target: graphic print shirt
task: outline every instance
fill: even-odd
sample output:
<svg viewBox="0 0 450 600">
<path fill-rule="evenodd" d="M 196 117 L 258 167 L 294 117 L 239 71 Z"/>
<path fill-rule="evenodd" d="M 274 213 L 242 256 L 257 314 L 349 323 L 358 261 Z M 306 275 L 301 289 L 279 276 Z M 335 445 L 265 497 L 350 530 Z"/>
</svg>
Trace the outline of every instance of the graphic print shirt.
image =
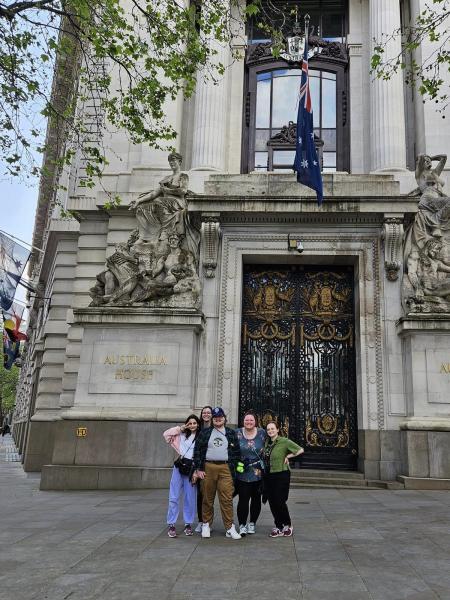
<svg viewBox="0 0 450 600">
<path fill-rule="evenodd" d="M 225 434 L 225 430 L 222 432 L 214 428 L 213 427 L 208 443 L 206 455 L 206 461 L 228 461 L 228 440 Z"/>
</svg>

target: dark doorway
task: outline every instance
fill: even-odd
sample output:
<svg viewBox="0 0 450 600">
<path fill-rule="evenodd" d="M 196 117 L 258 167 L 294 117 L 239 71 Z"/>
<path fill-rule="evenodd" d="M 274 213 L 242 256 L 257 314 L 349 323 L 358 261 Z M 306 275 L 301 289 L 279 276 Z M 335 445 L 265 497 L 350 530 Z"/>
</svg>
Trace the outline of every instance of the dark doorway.
<svg viewBox="0 0 450 600">
<path fill-rule="evenodd" d="M 354 284 L 352 267 L 300 266 L 266 266 L 246 265 L 244 269 L 240 384 L 240 422 L 244 412 L 250 409 L 256 410 L 263 425 L 274 416 L 285 434 L 305 448 L 301 463 L 302 467 L 330 469 L 356 469 L 357 450 L 356 390 L 354 336 Z"/>
</svg>

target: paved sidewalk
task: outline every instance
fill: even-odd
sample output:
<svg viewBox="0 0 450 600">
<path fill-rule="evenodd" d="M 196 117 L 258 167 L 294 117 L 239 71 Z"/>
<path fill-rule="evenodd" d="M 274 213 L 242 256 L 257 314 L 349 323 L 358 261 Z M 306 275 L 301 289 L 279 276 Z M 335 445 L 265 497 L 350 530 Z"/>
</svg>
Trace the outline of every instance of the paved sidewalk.
<svg viewBox="0 0 450 600">
<path fill-rule="evenodd" d="M 198 537 L 168 539 L 164 522 L 168 497 L 164 490 L 117 492 L 39 492 L 39 476 L 24 474 L 19 463 L 5 461 L 6 452 L 0 452 L 0 600 L 192 600 L 322 600 L 409 599 L 413 600 L 450 599 L 450 492 L 428 492 L 368 490 L 293 490 L 289 499 L 296 531 L 293 538 L 268 539 L 267 533 L 272 523 L 268 509 L 264 507 L 257 534 L 239 541 L 224 539 L 222 523 L 217 522 L 211 540 L 202 540 Z"/>
</svg>

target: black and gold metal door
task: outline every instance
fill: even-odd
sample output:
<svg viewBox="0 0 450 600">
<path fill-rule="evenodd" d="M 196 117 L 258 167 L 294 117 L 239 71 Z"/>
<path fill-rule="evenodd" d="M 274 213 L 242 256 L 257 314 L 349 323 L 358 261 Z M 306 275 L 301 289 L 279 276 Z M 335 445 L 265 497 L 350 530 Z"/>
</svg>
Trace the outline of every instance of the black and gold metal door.
<svg viewBox="0 0 450 600">
<path fill-rule="evenodd" d="M 244 272 L 240 389 L 240 418 L 249 409 L 256 410 L 263 424 L 275 417 L 285 434 L 305 448 L 302 467 L 355 469 L 357 456 L 356 384 L 355 375 L 353 273 L 352 267 L 280 266 L 276 268 L 247 265 Z"/>
</svg>

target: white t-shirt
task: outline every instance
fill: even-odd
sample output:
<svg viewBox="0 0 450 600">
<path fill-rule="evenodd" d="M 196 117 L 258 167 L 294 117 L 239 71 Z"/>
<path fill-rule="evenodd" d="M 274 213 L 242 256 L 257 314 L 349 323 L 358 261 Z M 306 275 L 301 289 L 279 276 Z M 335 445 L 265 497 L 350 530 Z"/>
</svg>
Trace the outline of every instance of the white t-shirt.
<svg viewBox="0 0 450 600">
<path fill-rule="evenodd" d="M 195 439 L 192 433 L 187 439 L 184 433 L 180 433 L 180 455 L 188 459 L 193 459 L 193 454 L 195 443 Z"/>
</svg>

